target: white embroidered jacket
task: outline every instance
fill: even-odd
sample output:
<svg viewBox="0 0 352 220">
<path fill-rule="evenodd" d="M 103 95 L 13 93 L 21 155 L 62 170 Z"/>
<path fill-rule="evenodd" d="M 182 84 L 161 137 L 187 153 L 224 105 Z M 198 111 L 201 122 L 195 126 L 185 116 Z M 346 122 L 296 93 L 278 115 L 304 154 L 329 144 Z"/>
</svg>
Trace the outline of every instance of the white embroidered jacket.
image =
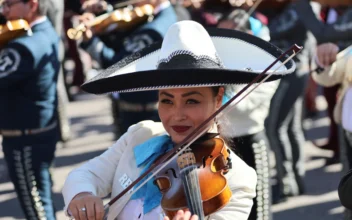
<svg viewBox="0 0 352 220">
<path fill-rule="evenodd" d="M 65 212 L 67 209 L 68 205 L 74 196 L 81 192 L 90 192 L 100 197 L 104 197 L 111 193 L 111 199 L 119 193 L 140 175 L 141 169 L 136 167 L 136 165 L 133 151 L 133 147 L 144 142 L 153 137 L 166 133 L 161 123 L 157 123 L 152 121 L 144 121 L 130 127 L 128 131 L 111 147 L 101 155 L 89 161 L 80 167 L 73 170 L 68 176 L 66 180 L 62 191 L 65 203 Z M 217 212 L 211 215 L 206 219 L 219 220 L 247 220 L 253 204 L 253 199 L 256 193 L 256 172 L 250 167 L 235 154 L 231 152 L 232 168 L 225 176 L 231 189 L 233 194 L 229 203 L 223 208 Z M 131 197 L 131 193 L 123 197 L 111 206 L 109 211 L 108 220 L 112 220 L 119 214 Z"/>
<path fill-rule="evenodd" d="M 338 84 L 342 84 L 339 91 L 337 103 L 334 109 L 334 119 L 337 123 L 341 124 L 342 118 L 342 100 L 343 100 L 348 88 L 352 86 L 352 47 L 348 47 L 337 55 L 336 61 L 329 67 L 325 68 L 323 72 L 319 73 L 314 72 L 312 76 L 317 83 L 326 87 L 330 87 Z"/>
</svg>

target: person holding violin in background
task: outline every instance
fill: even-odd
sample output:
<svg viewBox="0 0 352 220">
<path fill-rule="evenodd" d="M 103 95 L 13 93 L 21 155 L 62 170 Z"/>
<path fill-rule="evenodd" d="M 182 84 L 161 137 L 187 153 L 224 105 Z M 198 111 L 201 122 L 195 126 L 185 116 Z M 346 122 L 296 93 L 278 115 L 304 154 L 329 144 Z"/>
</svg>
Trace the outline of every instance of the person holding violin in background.
<svg viewBox="0 0 352 220">
<path fill-rule="evenodd" d="M 307 0 L 296 0 L 294 9 L 300 14 L 304 14 L 306 16 L 300 16 L 300 20 L 305 26 L 315 37 L 319 45 L 332 42 L 338 45 L 341 51 L 350 45 L 352 42 L 351 35 L 352 37 L 352 0 L 320 0 L 317 2 L 321 3 L 322 7 L 320 15 L 321 19 L 319 21 L 312 8 Z M 330 133 L 328 143 L 319 147 L 323 149 L 333 150 L 333 157 L 326 160 L 326 165 L 336 164 L 340 162 L 340 146 L 344 145 L 339 143 L 338 124 L 337 124 L 333 115 L 334 109 L 337 102 L 337 96 L 340 85 L 337 85 L 329 87 L 323 87 L 323 93 L 328 104 L 328 115 L 330 119 Z M 349 169 L 352 169 L 351 165 L 349 165 Z"/>
<path fill-rule="evenodd" d="M 177 22 L 177 17 L 173 8 L 168 0 L 144 0 L 134 4 L 135 7 L 146 7 L 149 5 L 153 8 L 153 12 L 145 21 L 137 23 L 137 20 L 132 20 L 125 25 L 129 28 L 130 34 L 113 42 L 116 45 L 121 45 L 119 49 L 110 48 L 103 43 L 97 33 L 93 33 L 88 24 L 95 18 L 90 14 L 82 14 L 82 21 L 87 25 L 87 29 L 84 33 L 83 42 L 80 46 L 87 51 L 94 59 L 100 63 L 101 67 L 105 68 L 120 60 L 126 56 L 158 41 L 162 40 L 167 30 L 173 23 Z M 126 131 L 129 126 L 141 120 L 147 119 L 154 120 L 159 120 L 156 107 L 157 101 L 157 93 L 153 91 L 142 93 L 112 94 L 112 106 L 116 131 L 115 132 L 117 137 Z M 123 25 L 123 20 L 119 23 L 116 25 Z M 102 0 L 97 3 L 102 3 Z"/>
<path fill-rule="evenodd" d="M 316 60 L 318 61 L 321 68 L 319 72 L 313 72 L 313 79 L 319 84 L 328 87 L 339 85 L 339 94 L 336 105 L 334 109 L 334 115 L 335 121 L 342 127 L 343 138 L 345 142 L 345 149 L 349 166 L 343 168 L 346 170 L 350 170 L 347 173 L 343 172 L 343 176 L 338 187 L 338 193 L 341 204 L 346 207 L 344 219 L 351 219 L 352 201 L 351 199 L 352 185 L 351 177 L 352 173 L 351 169 L 352 157 L 352 116 L 351 112 L 352 106 L 352 45 L 341 51 L 340 50 L 338 45 L 334 43 L 324 43 L 318 46 Z"/>
<path fill-rule="evenodd" d="M 268 67 L 278 56 L 282 57 L 280 50 L 269 43 L 253 36 L 233 30 L 217 29 L 207 32 L 199 23 L 192 21 L 180 21 L 170 27 L 162 43 L 153 45 L 127 57 L 109 68 L 84 84 L 81 89 L 94 94 L 103 94 L 109 92 L 132 92 L 156 90 L 158 94 L 158 112 L 162 122 L 146 120 L 133 125 L 116 143 L 102 154 L 70 172 L 66 180 L 62 192 L 64 197 L 66 214 L 76 219 L 102 219 L 104 214 L 102 198 L 110 194 L 113 199 L 109 202 L 108 220 L 175 219 L 247 220 L 252 207 L 256 184 L 256 175 L 253 169 L 232 151 L 228 149 L 227 134 L 232 134 L 235 126 L 227 121 L 225 108 L 229 106 L 228 99 L 235 100 L 237 93 L 233 98 L 230 84 L 251 84 L 267 77 L 271 80 L 275 80 L 293 72 L 295 67 L 292 59 L 283 66 L 278 63 L 279 72 L 272 76 L 260 72 Z M 247 53 L 238 53 L 238 51 L 252 51 Z M 248 68 L 256 68 L 255 72 Z M 158 173 L 154 168 L 160 168 Z M 155 179 L 144 179 L 148 177 Z"/>
<path fill-rule="evenodd" d="M 23 32 L 23 35 L 9 41 L 0 50 L 0 103 L 0 133 L 3 137 L 2 147 L 11 180 L 14 185 L 18 198 L 26 219 L 46 219 L 51 220 L 56 219 L 52 196 L 52 182 L 49 170 L 53 161 L 58 138 L 57 105 L 57 81 L 60 64 L 58 55 L 59 37 L 46 15 L 50 3 L 46 0 L 5 0 L 2 4 L 3 14 L 8 22 L 23 19 L 28 23 L 27 32 Z"/>
</svg>

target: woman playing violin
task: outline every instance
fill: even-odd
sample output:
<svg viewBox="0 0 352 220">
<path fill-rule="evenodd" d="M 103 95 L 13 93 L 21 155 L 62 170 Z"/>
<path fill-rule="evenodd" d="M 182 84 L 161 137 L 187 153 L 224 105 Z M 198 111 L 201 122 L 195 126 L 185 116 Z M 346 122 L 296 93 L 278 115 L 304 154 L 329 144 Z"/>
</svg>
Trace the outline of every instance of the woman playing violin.
<svg viewBox="0 0 352 220">
<path fill-rule="evenodd" d="M 202 125 L 205 133 L 215 133 L 217 140 L 226 140 L 226 133 L 232 133 L 226 130 L 234 125 L 226 125 L 226 116 L 206 120 L 226 102 L 231 87 L 225 84 L 246 84 L 252 81 L 260 70 L 264 69 L 281 54 L 280 50 L 265 41 L 247 34 L 230 30 L 218 29 L 208 32 L 199 24 L 193 21 L 181 21 L 170 27 L 161 45 L 155 44 L 119 62 L 83 85 L 83 89 L 91 93 L 100 94 L 108 92 L 128 92 L 150 90 L 158 90 L 158 112 L 162 122 L 143 121 L 132 126 L 114 145 L 101 155 L 89 161 L 69 174 L 65 183 L 63 191 L 67 214 L 77 219 L 102 219 L 104 214 L 102 198 L 110 194 L 114 197 L 130 185 L 174 146 L 181 143 Z M 207 219 L 246 220 L 250 212 L 255 195 L 256 177 L 254 170 L 232 152 L 226 150 L 226 141 L 224 141 L 224 152 L 228 152 L 226 168 L 213 164 L 226 180 L 226 186 L 230 192 L 226 202 L 216 207 L 210 213 L 205 207 L 204 190 L 213 189 L 219 184 L 211 178 L 204 180 L 198 172 L 199 182 L 182 181 L 183 187 L 192 187 L 200 185 L 201 199 L 191 198 L 188 193 L 177 191 L 172 198 L 167 198 L 165 190 L 161 189 L 152 179 L 135 191 L 137 185 L 109 208 L 108 219 L 183 219 Z M 167 212 L 165 204 L 171 201 L 177 203 L 182 192 L 192 201 L 187 206 L 174 211 L 174 215 L 162 216 Z M 269 79 L 276 79 L 294 70 L 292 61 L 280 67 L 279 73 Z M 194 205 L 200 201 L 205 209 L 196 212 L 204 214 L 206 218 L 195 215 L 187 210 L 194 210 Z M 172 178 L 182 174 L 174 171 L 169 175 L 170 191 L 176 183 Z M 160 172 L 166 175 L 170 170 Z M 204 156 L 203 161 L 209 160 Z M 209 159 L 214 155 L 208 155 Z M 192 189 L 189 194 L 193 194 Z"/>
</svg>

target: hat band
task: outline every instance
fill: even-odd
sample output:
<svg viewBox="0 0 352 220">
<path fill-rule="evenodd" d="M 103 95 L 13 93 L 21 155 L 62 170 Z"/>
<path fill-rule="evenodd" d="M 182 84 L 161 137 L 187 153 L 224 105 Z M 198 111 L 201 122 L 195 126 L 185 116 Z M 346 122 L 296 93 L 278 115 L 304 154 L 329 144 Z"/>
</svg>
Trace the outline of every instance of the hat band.
<svg viewBox="0 0 352 220">
<path fill-rule="evenodd" d="M 209 56 L 203 55 L 205 56 L 198 56 L 191 54 L 179 54 L 175 55 L 169 59 L 164 59 L 160 60 L 158 65 L 157 68 L 158 70 L 167 69 L 195 69 L 193 68 L 202 69 L 222 69 L 224 68 L 221 62 L 220 63 L 220 59 L 216 60 L 212 58 Z"/>
</svg>

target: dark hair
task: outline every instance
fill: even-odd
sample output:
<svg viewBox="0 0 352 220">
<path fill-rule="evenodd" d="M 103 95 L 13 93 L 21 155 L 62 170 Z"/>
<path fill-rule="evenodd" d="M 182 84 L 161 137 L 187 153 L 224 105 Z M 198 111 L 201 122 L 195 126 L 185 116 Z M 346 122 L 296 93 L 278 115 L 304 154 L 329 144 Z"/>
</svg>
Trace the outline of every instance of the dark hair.
<svg viewBox="0 0 352 220">
<path fill-rule="evenodd" d="M 38 15 L 44 16 L 47 15 L 48 10 L 52 2 L 48 0 L 37 0 L 38 2 L 38 9 L 37 11 Z M 21 0 L 25 3 L 27 3 L 31 0 Z M 54 0 L 56 1 L 58 0 Z"/>
<path fill-rule="evenodd" d="M 231 20 L 236 24 L 241 26 L 234 27 L 236 28 L 234 29 L 244 32 L 246 32 L 251 30 L 251 25 L 248 17 L 247 19 L 246 16 L 249 16 L 247 12 L 245 10 L 241 9 L 234 9 L 234 10 L 230 12 L 227 16 L 228 21 L 229 20 Z M 244 23 L 241 22 L 245 21 L 244 22 Z"/>
<path fill-rule="evenodd" d="M 212 91 L 214 96 L 217 96 L 219 92 L 219 90 L 221 86 L 214 86 L 216 87 L 211 87 Z"/>
</svg>

